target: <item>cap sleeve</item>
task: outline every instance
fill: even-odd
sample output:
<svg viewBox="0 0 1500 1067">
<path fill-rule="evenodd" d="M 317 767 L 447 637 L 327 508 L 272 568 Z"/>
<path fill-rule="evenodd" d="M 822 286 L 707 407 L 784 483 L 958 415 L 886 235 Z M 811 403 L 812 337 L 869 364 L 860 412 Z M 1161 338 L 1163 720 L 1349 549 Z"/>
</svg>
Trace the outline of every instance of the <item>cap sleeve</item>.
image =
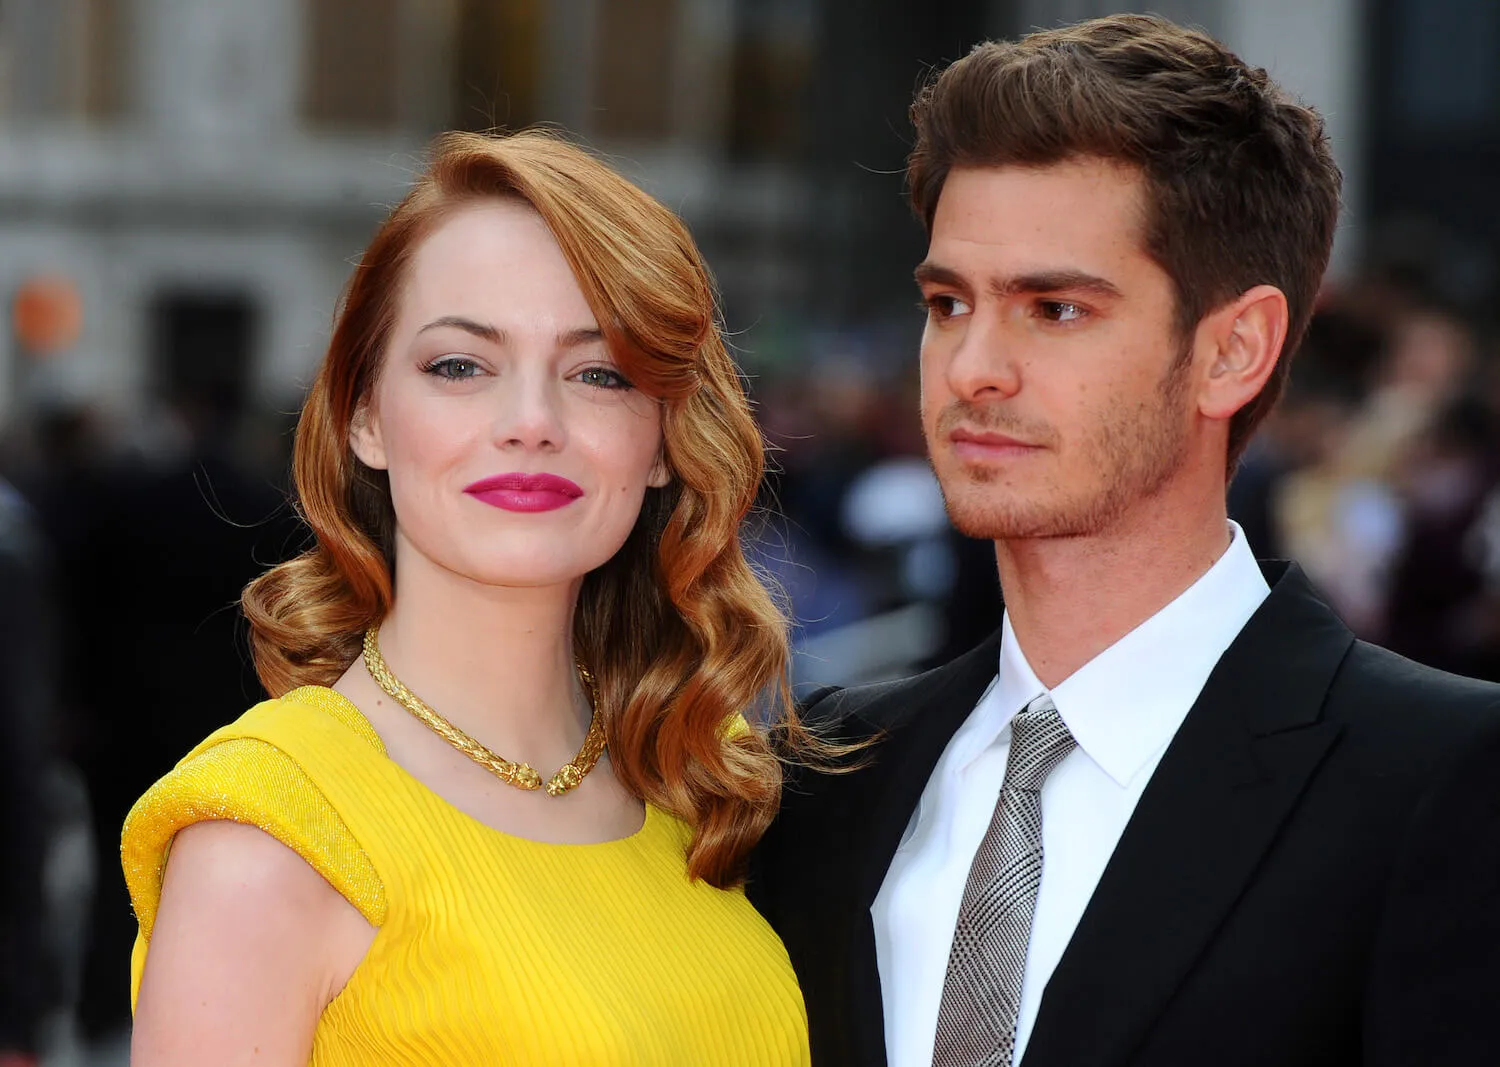
<svg viewBox="0 0 1500 1067">
<path fill-rule="evenodd" d="M 293 759 L 276 746 L 257 738 L 232 737 L 195 752 L 149 789 L 131 810 L 123 828 L 121 852 L 125 877 L 143 942 L 149 942 L 157 911 L 168 854 L 175 834 L 185 827 L 206 820 L 228 820 L 256 826 L 298 853 L 373 925 L 383 925 L 386 911 L 386 891 L 372 861 L 323 792 Z"/>
</svg>

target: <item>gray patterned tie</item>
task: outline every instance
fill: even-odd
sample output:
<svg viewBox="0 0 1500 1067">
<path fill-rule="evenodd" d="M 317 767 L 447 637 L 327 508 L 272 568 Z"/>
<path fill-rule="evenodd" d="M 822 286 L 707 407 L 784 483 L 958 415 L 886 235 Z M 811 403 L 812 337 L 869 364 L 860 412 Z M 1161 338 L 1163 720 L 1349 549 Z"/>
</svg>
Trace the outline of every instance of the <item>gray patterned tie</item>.
<svg viewBox="0 0 1500 1067">
<path fill-rule="evenodd" d="M 1010 1067 L 1012 1059 L 1029 938 L 1042 874 L 1043 854 L 1040 790 L 1047 776 L 1077 745 L 1049 697 L 1044 694 L 1014 716 L 1006 773 L 994 814 L 971 867 L 962 900 L 949 958 L 937 1026 L 933 1067 Z"/>
</svg>

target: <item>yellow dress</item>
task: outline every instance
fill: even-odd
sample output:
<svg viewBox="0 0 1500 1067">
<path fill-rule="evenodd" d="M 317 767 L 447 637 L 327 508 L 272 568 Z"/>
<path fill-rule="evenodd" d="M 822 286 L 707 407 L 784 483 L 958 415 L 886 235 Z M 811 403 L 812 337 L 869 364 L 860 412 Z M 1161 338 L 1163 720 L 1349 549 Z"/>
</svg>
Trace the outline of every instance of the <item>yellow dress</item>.
<svg viewBox="0 0 1500 1067">
<path fill-rule="evenodd" d="M 780 1067 L 809 1064 L 805 1009 L 784 947 L 740 892 L 688 881 L 685 862 L 686 826 L 648 805 L 644 827 L 632 837 L 592 846 L 545 844 L 503 834 L 459 811 L 387 758 L 376 732 L 352 704 L 330 688 L 305 687 L 257 706 L 201 744 L 138 801 L 124 825 L 121 857 L 141 931 L 132 962 L 132 1003 L 138 992 L 170 843 L 176 831 L 199 820 L 227 819 L 256 825 L 298 852 L 379 930 L 365 959 L 319 1019 L 310 1063 L 316 1067 L 367 1065 L 664 1065 Z"/>
</svg>

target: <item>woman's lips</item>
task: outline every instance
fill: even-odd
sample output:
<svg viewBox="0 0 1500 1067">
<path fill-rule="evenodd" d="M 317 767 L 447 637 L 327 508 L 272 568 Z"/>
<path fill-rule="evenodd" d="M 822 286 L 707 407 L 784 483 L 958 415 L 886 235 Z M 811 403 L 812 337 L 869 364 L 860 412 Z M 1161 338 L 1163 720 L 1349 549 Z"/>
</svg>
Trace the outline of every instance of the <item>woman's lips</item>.
<svg viewBox="0 0 1500 1067">
<path fill-rule="evenodd" d="M 466 487 L 464 491 L 478 500 L 495 507 L 514 512 L 542 512 L 564 507 L 583 495 L 583 489 L 568 479 L 548 473 L 533 473 L 511 472 L 482 479 Z"/>
</svg>

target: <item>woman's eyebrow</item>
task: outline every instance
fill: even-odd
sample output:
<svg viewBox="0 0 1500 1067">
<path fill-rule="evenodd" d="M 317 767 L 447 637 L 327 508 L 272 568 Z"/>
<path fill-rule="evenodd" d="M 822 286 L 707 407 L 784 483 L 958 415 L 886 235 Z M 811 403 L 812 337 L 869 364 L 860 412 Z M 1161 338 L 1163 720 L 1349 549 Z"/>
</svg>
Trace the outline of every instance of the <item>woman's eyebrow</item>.
<svg viewBox="0 0 1500 1067">
<path fill-rule="evenodd" d="M 434 329 L 447 327 L 458 329 L 495 344 L 503 343 L 506 333 L 496 327 L 460 316 L 452 315 L 445 315 L 431 321 L 418 330 L 418 334 Z"/>
<path fill-rule="evenodd" d="M 582 327 L 570 330 L 558 335 L 558 341 L 559 347 L 570 348 L 600 342 L 604 340 L 602 332 L 598 327 Z"/>
</svg>

